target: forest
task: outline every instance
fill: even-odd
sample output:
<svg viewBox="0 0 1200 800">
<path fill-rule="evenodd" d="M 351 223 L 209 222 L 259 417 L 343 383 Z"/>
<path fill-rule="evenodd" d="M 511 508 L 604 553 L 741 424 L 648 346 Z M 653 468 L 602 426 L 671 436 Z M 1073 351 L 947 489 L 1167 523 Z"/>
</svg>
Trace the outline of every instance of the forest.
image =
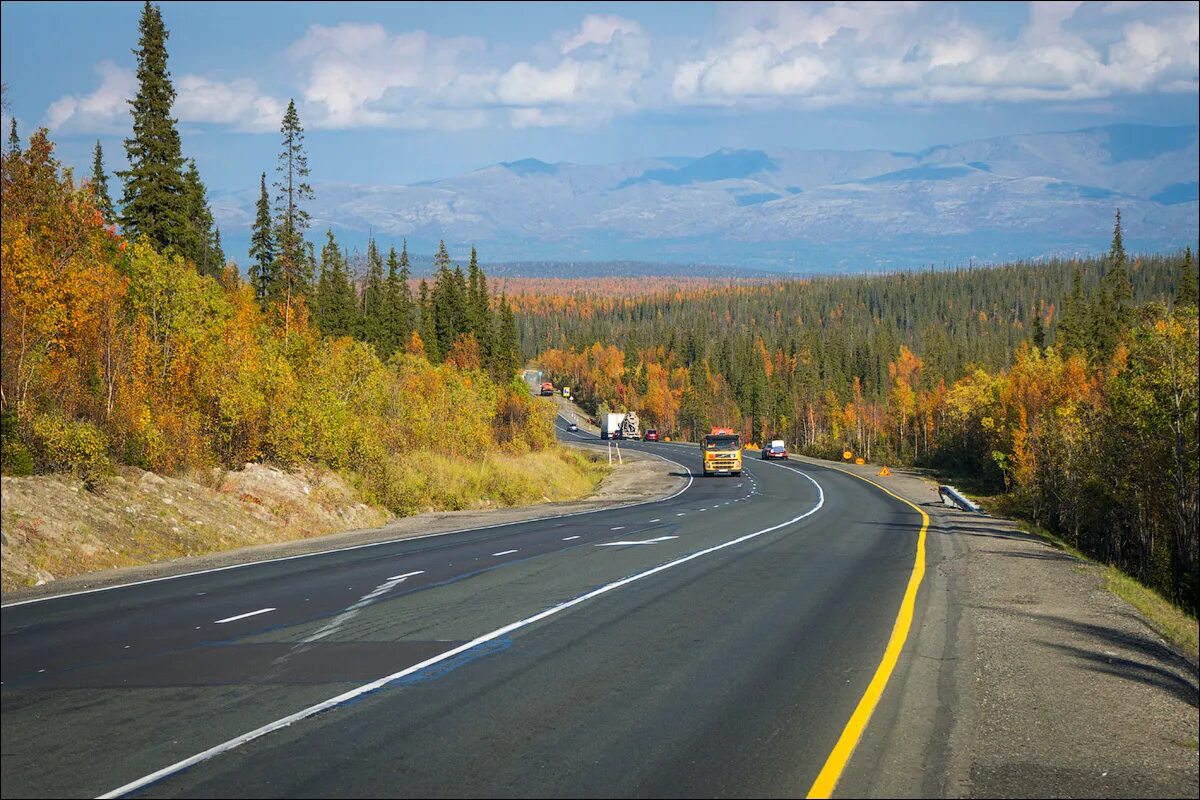
<svg viewBox="0 0 1200 800">
<path fill-rule="evenodd" d="M 472 501 L 446 489 L 471 463 L 489 454 L 517 455 L 554 448 L 553 406 L 531 397 L 516 372 L 522 364 L 516 324 L 509 304 L 493 295 L 473 255 L 466 273 L 441 247 L 431 281 L 420 280 L 414 298 L 405 249 L 389 248 L 386 263 L 374 240 L 369 244 L 365 276 L 351 275 L 348 255 L 327 232 L 319 260 L 307 238 L 308 169 L 300 120 L 292 103 L 281 123 L 281 147 L 273 200 L 268 197 L 265 172 L 247 279 L 225 257 L 195 162 L 185 158 L 170 110 L 174 94 L 166 67 L 165 30 L 157 7 L 147 3 L 141 19 L 137 98 L 131 102 L 133 121 L 119 205 L 110 198 L 101 148 L 96 146 L 92 175 L 80 182 L 58 161 L 45 128 L 22 141 L 13 122 L 2 164 L 2 252 L 0 256 L 0 450 L 4 475 L 73 471 L 96 488 L 119 463 L 170 474 L 265 460 L 282 466 L 310 460 L 354 475 L 366 498 L 402 514 L 428 506 L 457 507 Z M 543 487 L 473 486 L 473 494 L 541 498 Z"/>
<path fill-rule="evenodd" d="M 635 409 L 647 423 L 674 437 L 692 440 L 715 424 L 738 426 L 751 443 L 783 437 L 796 451 L 836 459 L 846 450 L 873 463 L 918 465 L 946 470 L 988 493 L 1000 492 L 1024 515 L 1082 550 L 1122 568 L 1195 612 L 1197 583 L 1197 276 L 1192 251 L 1129 257 L 1118 210 L 1109 254 L 1096 258 L 1059 259 L 986 268 L 702 286 L 649 287 L 643 296 L 573 283 L 523 294 L 509 284 L 524 347 L 556 382 L 568 385 L 590 411 Z"/>
</svg>

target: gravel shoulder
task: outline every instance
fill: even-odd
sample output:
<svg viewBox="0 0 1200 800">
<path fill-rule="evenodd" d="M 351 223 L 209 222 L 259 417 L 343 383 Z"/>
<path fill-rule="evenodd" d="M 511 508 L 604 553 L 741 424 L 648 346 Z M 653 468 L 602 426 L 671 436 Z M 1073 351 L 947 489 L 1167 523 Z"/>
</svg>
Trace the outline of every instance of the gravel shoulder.
<svg viewBox="0 0 1200 800">
<path fill-rule="evenodd" d="M 5 591 L 2 599 L 6 603 L 162 578 L 229 566 L 346 548 L 407 538 L 459 531 L 603 509 L 656 500 L 674 494 L 686 485 L 687 477 L 676 465 L 649 455 L 625 452 L 622 465 L 614 465 L 613 472 L 603 480 L 593 495 L 581 501 L 536 504 L 516 507 L 448 512 L 432 512 L 400 518 L 382 526 L 362 527 L 314 537 L 239 548 L 200 556 L 181 558 L 144 565 L 104 570 L 56 580 L 45 585 Z M 566 443 L 586 449 L 593 445 Z"/>
<path fill-rule="evenodd" d="M 1020 530 L 1014 522 L 952 509 L 939 503 L 936 483 L 902 470 L 880 478 L 877 467 L 851 467 L 847 470 L 868 478 L 922 507 L 930 516 L 926 576 L 918 597 L 918 616 L 895 674 L 836 794 L 840 796 L 1061 797 L 1196 797 L 1200 776 L 1197 666 L 1157 634 L 1133 607 L 1104 588 L 1102 568 L 1073 557 Z"/>
</svg>

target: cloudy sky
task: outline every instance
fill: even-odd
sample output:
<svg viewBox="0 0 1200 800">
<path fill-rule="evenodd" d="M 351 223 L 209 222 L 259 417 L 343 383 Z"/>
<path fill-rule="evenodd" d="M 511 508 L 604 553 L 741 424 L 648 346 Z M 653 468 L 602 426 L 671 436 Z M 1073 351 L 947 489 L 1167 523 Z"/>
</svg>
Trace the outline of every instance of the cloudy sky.
<svg viewBox="0 0 1200 800">
<path fill-rule="evenodd" d="M 650 156 L 701 155 L 723 146 L 910 150 L 986 136 L 1130 122 L 1172 125 L 1197 123 L 1200 10 L 1196 2 L 870 3 L 527 3 L 163 3 L 184 153 L 195 157 L 212 192 L 256 187 L 258 172 L 273 169 L 280 119 L 289 97 L 297 101 L 316 181 L 408 183 L 453 175 L 500 161 L 524 158 L 594 163 Z M 127 99 L 133 91 L 139 3 L 3 2 L 0 35 L 6 109 L 26 135 L 36 126 L 49 127 L 65 161 L 86 169 L 95 140 L 102 141 L 110 169 L 123 164 L 122 138 L 130 132 Z"/>
</svg>

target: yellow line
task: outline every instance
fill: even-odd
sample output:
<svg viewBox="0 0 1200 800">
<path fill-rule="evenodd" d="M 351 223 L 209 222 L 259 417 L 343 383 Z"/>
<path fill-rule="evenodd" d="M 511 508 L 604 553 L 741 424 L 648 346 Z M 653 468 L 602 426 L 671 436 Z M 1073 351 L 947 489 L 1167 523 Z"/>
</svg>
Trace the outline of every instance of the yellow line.
<svg viewBox="0 0 1200 800">
<path fill-rule="evenodd" d="M 831 468 L 867 482 L 918 511 L 922 519 L 913 570 L 890 637 L 882 659 L 871 681 L 807 795 L 808 798 L 830 798 L 872 715 L 893 672 L 911 627 L 917 594 L 925 571 L 925 550 L 926 534 L 930 521 L 927 513 L 911 502 L 873 481 L 845 470 Z"/>
</svg>

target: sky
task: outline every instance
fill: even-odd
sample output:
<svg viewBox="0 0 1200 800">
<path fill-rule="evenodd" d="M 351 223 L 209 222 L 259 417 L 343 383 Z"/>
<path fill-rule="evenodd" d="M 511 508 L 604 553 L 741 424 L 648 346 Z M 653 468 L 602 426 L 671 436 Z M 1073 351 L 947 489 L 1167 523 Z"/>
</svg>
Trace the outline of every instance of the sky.
<svg viewBox="0 0 1200 800">
<path fill-rule="evenodd" d="M 289 98 L 297 102 L 314 182 L 409 183 L 458 175 L 493 163 L 527 158 L 591 164 L 663 156 L 699 156 L 722 147 L 913 150 L 978 138 L 1128 122 L 1164 125 L 1196 124 L 1200 43 L 1198 2 L 870 3 L 161 3 L 185 156 L 194 157 L 211 194 L 256 188 L 259 174 L 274 170 L 280 120 Z M 92 147 L 100 140 L 110 172 L 125 165 L 122 140 L 129 135 L 140 2 L 3 2 L 0 57 L 5 88 L 4 131 L 15 116 L 21 134 L 47 126 L 64 162 L 90 173 Z"/>
</svg>

